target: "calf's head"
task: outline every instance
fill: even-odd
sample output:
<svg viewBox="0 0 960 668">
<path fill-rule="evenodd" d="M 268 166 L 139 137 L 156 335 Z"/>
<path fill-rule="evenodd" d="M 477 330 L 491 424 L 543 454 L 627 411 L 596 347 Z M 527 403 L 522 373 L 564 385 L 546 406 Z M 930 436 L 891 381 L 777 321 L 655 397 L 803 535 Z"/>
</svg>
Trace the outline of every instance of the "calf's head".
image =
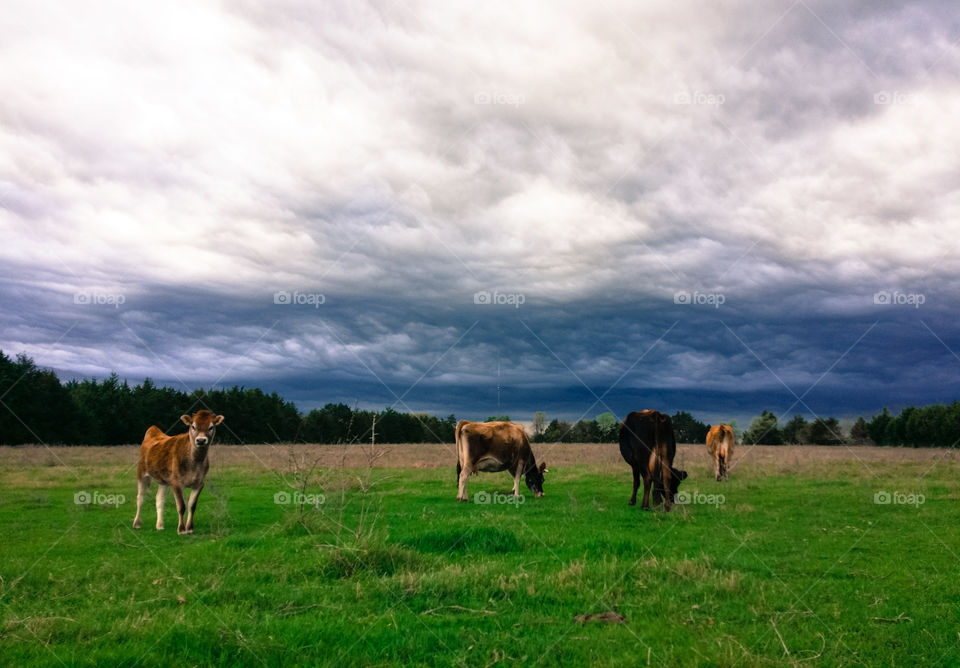
<svg viewBox="0 0 960 668">
<path fill-rule="evenodd" d="M 536 497 L 543 497 L 543 487 L 544 475 L 547 470 L 545 462 L 541 462 L 538 466 L 530 466 L 527 470 L 525 476 L 525 481 L 527 486 Z"/>
<path fill-rule="evenodd" d="M 196 448 L 204 449 L 212 444 L 217 425 L 221 424 L 224 419 L 224 415 L 217 415 L 207 409 L 203 409 L 192 415 L 181 415 L 181 421 L 189 427 L 188 431 L 191 443 Z"/>
</svg>

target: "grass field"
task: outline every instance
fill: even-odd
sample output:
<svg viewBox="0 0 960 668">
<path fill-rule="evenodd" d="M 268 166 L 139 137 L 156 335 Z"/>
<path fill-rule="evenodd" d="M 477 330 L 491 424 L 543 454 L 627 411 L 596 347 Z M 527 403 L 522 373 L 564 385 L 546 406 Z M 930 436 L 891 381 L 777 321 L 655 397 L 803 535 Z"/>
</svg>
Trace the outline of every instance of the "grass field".
<svg viewBox="0 0 960 668">
<path fill-rule="evenodd" d="M 155 532 L 152 492 L 144 508 L 144 529 L 133 531 L 135 448 L 0 448 L 0 611 L 0 665 L 221 666 L 420 665 L 887 666 L 960 665 L 960 459 L 956 451 L 865 448 L 739 448 L 729 482 L 713 482 L 703 446 L 680 446 L 678 461 L 691 475 L 681 487 L 691 500 L 668 514 L 627 507 L 631 478 L 614 445 L 537 446 L 538 458 L 550 464 L 543 499 L 525 498 L 523 504 L 456 504 L 455 461 L 444 446 L 403 445 L 375 453 L 356 447 L 213 447 L 211 472 L 199 505 L 195 535 L 177 536 L 174 505 L 168 498 L 165 532 Z M 510 491 L 508 474 L 482 474 L 470 480 L 469 493 Z M 618 612 L 623 620 L 574 620 L 579 615 Z M 308 503 L 283 503 L 299 491 Z M 92 503 L 74 503 L 78 492 Z"/>
</svg>

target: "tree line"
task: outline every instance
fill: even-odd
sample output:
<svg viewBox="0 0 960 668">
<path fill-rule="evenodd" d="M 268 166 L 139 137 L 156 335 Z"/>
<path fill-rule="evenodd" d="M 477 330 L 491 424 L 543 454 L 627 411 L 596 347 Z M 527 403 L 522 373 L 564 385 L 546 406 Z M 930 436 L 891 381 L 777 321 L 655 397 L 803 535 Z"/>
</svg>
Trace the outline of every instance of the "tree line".
<svg viewBox="0 0 960 668">
<path fill-rule="evenodd" d="M 198 389 L 189 392 L 157 385 L 149 378 L 132 387 L 114 374 L 103 380 L 71 380 L 63 384 L 53 371 L 38 367 L 30 357 L 22 354 L 12 359 L 0 351 L 0 444 L 40 443 L 78 445 L 111 445 L 139 443 L 147 426 L 155 424 L 171 435 L 185 430 L 178 417 L 206 407 L 228 416 L 216 435 L 220 443 L 266 443 L 289 442 L 334 443 L 452 443 L 455 439 L 456 415 L 440 417 L 424 413 L 400 413 L 389 407 L 381 411 L 361 410 L 337 402 L 302 414 L 293 403 L 258 388 Z M 742 433 L 734 420 L 729 421 L 739 440 L 746 444 L 866 444 L 921 447 L 957 445 L 960 440 L 960 401 L 947 405 L 938 404 L 922 407 L 906 407 L 895 416 L 886 408 L 869 420 L 860 417 L 846 434 L 835 417 L 808 420 L 798 414 L 782 425 L 774 413 L 765 410 Z M 534 414 L 531 437 L 534 442 L 596 443 L 618 441 L 619 420 L 610 412 L 572 422 L 556 419 L 548 421 L 544 412 Z M 704 443 L 709 426 L 682 410 L 671 416 L 676 439 L 681 443 Z M 510 420 L 508 415 L 496 415 L 486 420 Z"/>
</svg>

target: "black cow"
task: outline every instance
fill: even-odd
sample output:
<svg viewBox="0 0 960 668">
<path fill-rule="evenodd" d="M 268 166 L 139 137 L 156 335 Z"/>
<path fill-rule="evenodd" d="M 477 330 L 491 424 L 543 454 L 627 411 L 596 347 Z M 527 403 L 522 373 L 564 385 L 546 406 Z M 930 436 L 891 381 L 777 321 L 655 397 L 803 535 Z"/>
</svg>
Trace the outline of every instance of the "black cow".
<svg viewBox="0 0 960 668">
<path fill-rule="evenodd" d="M 653 484 L 653 505 L 658 505 L 663 500 L 665 512 L 670 510 L 680 482 L 688 477 L 686 471 L 676 469 L 672 466 L 676 451 L 676 444 L 671 421 L 669 416 L 653 410 L 630 412 L 621 425 L 619 434 L 620 450 L 625 461 L 633 468 L 633 491 L 629 505 L 635 505 L 641 474 L 644 482 L 642 508 L 650 510 L 649 500 L 651 481 Z"/>
</svg>

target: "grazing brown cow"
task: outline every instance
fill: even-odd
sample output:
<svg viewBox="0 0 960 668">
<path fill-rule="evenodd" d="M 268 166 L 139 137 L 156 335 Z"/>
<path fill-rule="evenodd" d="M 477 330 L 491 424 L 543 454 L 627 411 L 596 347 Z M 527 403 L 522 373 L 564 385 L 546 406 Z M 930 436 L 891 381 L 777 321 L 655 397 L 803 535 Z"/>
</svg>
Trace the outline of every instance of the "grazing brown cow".
<svg viewBox="0 0 960 668">
<path fill-rule="evenodd" d="M 707 435 L 706 442 L 707 449 L 714 461 L 714 470 L 717 482 L 728 478 L 728 464 L 733 452 L 735 441 L 734 433 L 732 427 L 723 423 L 710 428 Z"/>
<path fill-rule="evenodd" d="M 650 488 L 653 483 L 653 505 L 657 505 L 663 500 L 665 511 L 670 511 L 678 486 L 687 476 L 686 471 L 673 468 L 676 445 L 670 417 L 655 410 L 632 411 L 621 424 L 619 436 L 620 448 L 623 457 L 632 468 L 633 474 L 633 491 L 629 504 L 635 505 L 641 475 L 644 485 L 642 509 L 650 510 Z"/>
<path fill-rule="evenodd" d="M 456 443 L 458 455 L 457 471 L 458 479 L 458 501 L 467 501 L 467 477 L 480 471 L 490 472 L 509 471 L 514 477 L 513 496 L 519 495 L 519 483 L 521 475 L 525 475 L 525 483 L 537 498 L 543 496 L 543 483 L 546 463 L 537 464 L 523 426 L 508 422 L 488 422 L 484 423 L 461 420 L 456 427 Z"/>
<path fill-rule="evenodd" d="M 193 521 L 198 497 L 204 485 L 205 477 L 209 468 L 208 449 L 213 441 L 217 425 L 222 423 L 225 417 L 204 409 L 191 416 L 183 415 L 180 420 L 190 428 L 187 433 L 170 437 L 154 425 L 148 429 L 141 445 L 138 469 L 137 507 L 133 527 L 140 528 L 142 503 L 152 478 L 157 481 L 156 507 L 157 513 L 156 530 L 163 530 L 163 507 L 167 485 L 173 488 L 179 518 L 178 534 L 193 534 Z M 191 492 L 188 504 L 184 504 L 183 491 L 188 486 Z M 187 509 L 186 522 L 184 516 Z"/>
</svg>

